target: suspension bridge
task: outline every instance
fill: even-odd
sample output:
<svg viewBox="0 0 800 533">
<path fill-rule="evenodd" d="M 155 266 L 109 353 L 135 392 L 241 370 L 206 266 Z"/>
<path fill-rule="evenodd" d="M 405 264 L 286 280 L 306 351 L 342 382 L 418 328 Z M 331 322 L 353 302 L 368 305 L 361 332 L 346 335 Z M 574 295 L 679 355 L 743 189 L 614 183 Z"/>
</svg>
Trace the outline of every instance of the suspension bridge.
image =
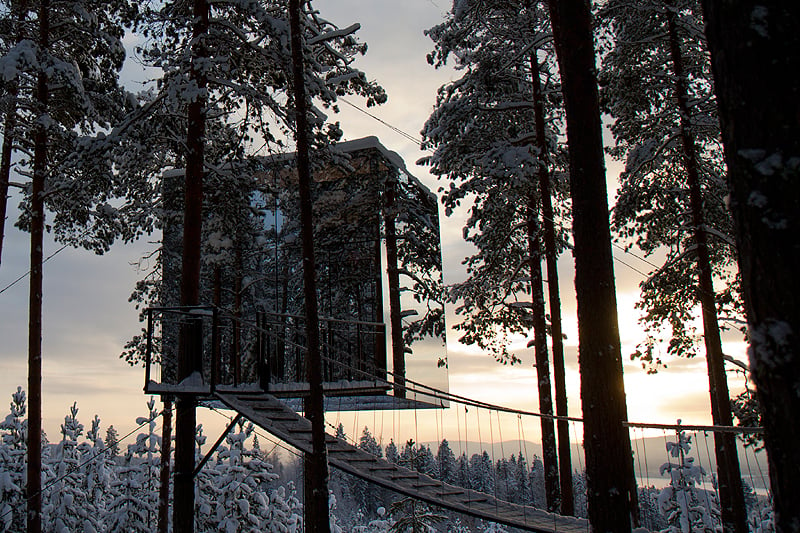
<svg viewBox="0 0 800 533">
<path fill-rule="evenodd" d="M 204 335 L 198 346 L 211 357 L 204 358 L 202 378 L 173 384 L 151 373 L 152 357 L 148 354 L 146 391 L 150 393 L 191 393 L 208 405 L 221 405 L 253 423 L 301 453 L 311 453 L 311 423 L 300 414 L 300 400 L 309 392 L 298 378 L 304 347 L 298 336 L 302 330 L 301 324 L 286 317 L 260 318 L 251 322 L 211 308 L 191 310 L 153 309 L 150 314 L 208 321 L 212 333 Z M 350 324 L 339 320 L 323 320 L 321 325 L 324 351 L 326 405 L 329 412 L 350 411 L 405 411 L 414 415 L 413 425 L 417 424 L 417 412 L 452 414 L 459 424 L 458 438 L 450 441 L 462 443 L 465 456 L 471 437 L 467 427 L 469 409 L 473 436 L 477 431 L 480 453 L 487 444 L 503 446 L 502 427 L 510 424 L 500 416 L 514 417 L 519 427 L 521 458 L 525 432 L 524 424 L 544 418 L 554 421 L 560 417 L 513 409 L 450 393 L 405 377 L 399 386 L 393 372 L 368 357 L 344 357 L 358 353 L 358 347 L 369 344 L 368 338 L 382 333 L 365 323 Z M 329 463 L 332 467 L 399 494 L 468 516 L 524 530 L 544 533 L 590 531 L 589 522 L 585 519 L 548 512 L 527 502 L 523 504 L 506 501 L 494 490 L 494 494 L 452 484 L 369 453 L 359 447 L 355 437 L 350 441 L 327 434 L 326 441 Z M 729 428 L 701 426 L 630 423 L 638 480 L 646 486 L 656 482 L 661 464 L 652 465 L 654 452 L 646 450 L 647 439 L 635 437 L 637 431 L 662 432 L 664 445 L 679 432 L 691 432 L 696 448 L 693 457 L 705 477 L 699 483 L 709 489 L 702 492 L 708 500 L 715 497 L 713 454 L 709 449 L 709 435 L 721 432 L 749 432 L 758 428 Z M 762 489 L 761 496 L 757 492 L 754 505 L 766 506 L 767 476 L 757 455 L 747 449 L 744 455 L 747 468 L 743 475 L 750 485 Z M 216 347 L 223 329 L 230 329 L 233 324 L 243 333 L 251 332 L 253 352 L 247 354 L 227 352 Z M 582 432 L 574 428 L 582 423 L 581 418 L 560 418 L 572 426 L 575 442 L 581 442 Z M 661 444 L 662 465 L 678 462 Z M 171 326 L 162 324 L 160 335 L 170 335 Z M 151 315 L 149 337 L 157 336 Z M 491 463 L 506 457 L 497 458 L 492 450 Z M 652 492 L 645 496 L 654 506 Z M 576 453 L 579 465 L 582 453 Z M 445 438 L 442 424 L 440 436 Z"/>
</svg>

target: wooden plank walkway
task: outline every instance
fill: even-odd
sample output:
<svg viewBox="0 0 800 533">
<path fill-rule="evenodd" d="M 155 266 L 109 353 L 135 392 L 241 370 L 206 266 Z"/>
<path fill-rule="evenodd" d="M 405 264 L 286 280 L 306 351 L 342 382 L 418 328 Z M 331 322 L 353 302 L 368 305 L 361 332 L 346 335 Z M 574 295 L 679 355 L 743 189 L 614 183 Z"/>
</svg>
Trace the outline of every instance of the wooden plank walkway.
<svg viewBox="0 0 800 533">
<path fill-rule="evenodd" d="M 485 493 L 453 486 L 371 455 L 340 439 L 327 434 L 326 439 L 329 464 L 343 471 L 398 493 L 444 508 L 471 516 L 530 531 L 543 533 L 564 532 L 589 532 L 590 528 L 587 520 L 550 513 L 536 508 L 505 502 Z M 216 396 L 221 402 L 288 444 L 306 453 L 311 452 L 311 424 L 276 398 L 268 394 L 252 395 L 218 392 Z"/>
</svg>

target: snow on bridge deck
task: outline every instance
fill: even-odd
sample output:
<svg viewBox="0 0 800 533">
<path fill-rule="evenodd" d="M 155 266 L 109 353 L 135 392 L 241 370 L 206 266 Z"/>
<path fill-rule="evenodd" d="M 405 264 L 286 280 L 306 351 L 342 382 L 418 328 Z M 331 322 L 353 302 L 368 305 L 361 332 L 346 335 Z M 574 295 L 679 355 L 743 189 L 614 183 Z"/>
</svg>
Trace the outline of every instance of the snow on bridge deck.
<svg viewBox="0 0 800 533">
<path fill-rule="evenodd" d="M 587 520 L 550 513 L 536 508 L 506 502 L 484 493 L 447 484 L 415 471 L 407 469 L 372 455 L 340 439 L 326 435 L 329 464 L 345 472 L 393 491 L 444 508 L 471 516 L 530 531 L 543 533 L 564 532 L 588 532 L 590 528 Z M 221 402 L 280 439 L 303 452 L 311 453 L 311 423 L 273 396 L 267 394 L 249 395 L 219 392 L 215 394 Z"/>
</svg>

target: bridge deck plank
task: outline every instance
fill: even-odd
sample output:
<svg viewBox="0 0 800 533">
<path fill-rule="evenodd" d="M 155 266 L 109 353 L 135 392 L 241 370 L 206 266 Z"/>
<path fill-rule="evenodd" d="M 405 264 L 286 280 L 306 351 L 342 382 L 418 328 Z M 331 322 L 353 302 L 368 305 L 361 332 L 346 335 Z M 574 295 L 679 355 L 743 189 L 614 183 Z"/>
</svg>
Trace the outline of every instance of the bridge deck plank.
<svg viewBox="0 0 800 533">
<path fill-rule="evenodd" d="M 344 441 L 328 435 L 326 439 L 329 449 L 328 459 L 331 466 L 365 480 L 410 497 L 416 498 L 431 504 L 472 516 L 529 531 L 544 533 L 566 533 L 589 532 L 588 520 L 554 514 L 536 508 L 519 505 L 499 500 L 490 495 L 450 485 L 368 454 Z M 244 416 L 276 437 L 305 453 L 311 453 L 311 423 L 286 406 L 275 397 L 265 394 L 255 396 L 238 396 L 231 393 L 217 392 L 216 397 L 226 405 Z"/>
</svg>

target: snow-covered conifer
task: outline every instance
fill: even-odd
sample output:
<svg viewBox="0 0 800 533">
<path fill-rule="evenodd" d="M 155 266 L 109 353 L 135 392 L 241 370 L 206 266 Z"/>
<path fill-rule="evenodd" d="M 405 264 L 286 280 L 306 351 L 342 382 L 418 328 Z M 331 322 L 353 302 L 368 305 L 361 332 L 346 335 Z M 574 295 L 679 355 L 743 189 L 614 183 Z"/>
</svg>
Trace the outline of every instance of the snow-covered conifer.
<svg viewBox="0 0 800 533">
<path fill-rule="evenodd" d="M 107 531 L 132 531 L 139 532 L 152 531 L 155 523 L 158 497 L 160 450 L 160 435 L 156 433 L 156 422 L 159 413 L 155 406 L 155 400 L 152 398 L 147 401 L 148 417 L 137 417 L 136 424 L 147 426 L 147 431 L 138 434 L 134 443 L 128 446 L 123 460 L 117 462 L 116 475 L 112 483 L 110 500 L 107 506 Z"/>
<path fill-rule="evenodd" d="M 660 470 L 661 474 L 668 473 L 670 477 L 670 484 L 662 490 L 658 498 L 659 507 L 666 516 L 670 526 L 663 531 L 669 533 L 714 533 L 719 523 L 719 506 L 707 492 L 698 487 L 702 482 L 705 471 L 701 466 L 694 464 L 694 458 L 688 455 L 691 449 L 691 437 L 679 430 L 676 441 L 667 442 L 666 447 L 669 456 L 678 460 L 676 464 L 669 461 L 661 465 Z"/>
<path fill-rule="evenodd" d="M 84 480 L 85 474 L 83 470 L 84 459 L 77 440 L 83 435 L 84 427 L 77 419 L 78 409 L 74 402 L 61 427 L 61 440 L 55 445 L 50 458 L 52 467 L 49 473 L 52 477 L 46 480 L 46 503 L 43 507 L 43 523 L 52 524 L 53 530 L 60 533 L 83 530 L 85 521 L 93 514 L 97 514 L 92 501 L 90 501 L 91 494 L 87 494 Z"/>
<path fill-rule="evenodd" d="M 0 424 L 0 528 L 4 531 L 21 531 L 25 528 L 24 481 L 26 462 L 27 431 L 26 408 L 26 396 L 22 388 L 18 387 L 12 398 L 10 405 L 10 412 Z"/>
</svg>

